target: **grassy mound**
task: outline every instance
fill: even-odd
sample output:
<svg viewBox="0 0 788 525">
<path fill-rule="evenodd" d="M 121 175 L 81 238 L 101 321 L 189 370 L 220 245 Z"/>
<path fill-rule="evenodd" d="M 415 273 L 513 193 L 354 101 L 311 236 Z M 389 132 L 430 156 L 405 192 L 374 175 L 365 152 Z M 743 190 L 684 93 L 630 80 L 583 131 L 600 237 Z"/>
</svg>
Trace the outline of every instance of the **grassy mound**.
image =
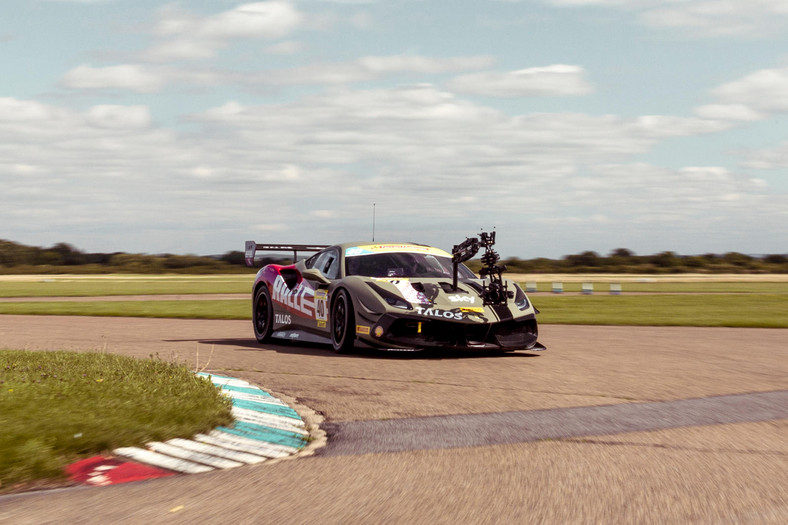
<svg viewBox="0 0 788 525">
<path fill-rule="evenodd" d="M 208 380 L 196 376 L 185 366 L 164 361 L 155 357 L 143 360 L 103 353 L 39 352 L 0 350 L 0 492 L 8 491 L 16 484 L 43 479 L 62 479 L 64 466 L 80 458 L 108 451 L 120 446 L 141 445 L 149 441 L 191 436 L 231 422 L 231 403 Z"/>
</svg>

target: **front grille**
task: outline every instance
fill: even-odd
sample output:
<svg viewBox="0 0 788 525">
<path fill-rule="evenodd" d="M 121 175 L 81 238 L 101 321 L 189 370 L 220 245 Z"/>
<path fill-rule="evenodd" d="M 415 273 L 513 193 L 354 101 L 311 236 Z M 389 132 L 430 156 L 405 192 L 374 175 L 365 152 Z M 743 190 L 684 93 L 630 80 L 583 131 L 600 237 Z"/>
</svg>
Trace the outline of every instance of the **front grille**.
<svg viewBox="0 0 788 525">
<path fill-rule="evenodd" d="M 432 319 L 419 321 L 411 319 L 398 318 L 393 320 L 386 331 L 387 337 L 396 340 L 424 346 L 441 346 L 467 348 L 483 346 L 498 347 L 504 349 L 524 349 L 533 345 L 537 339 L 537 332 L 536 321 L 532 319 L 524 320 L 511 320 L 493 324 L 473 323 L 462 323 Z"/>
</svg>

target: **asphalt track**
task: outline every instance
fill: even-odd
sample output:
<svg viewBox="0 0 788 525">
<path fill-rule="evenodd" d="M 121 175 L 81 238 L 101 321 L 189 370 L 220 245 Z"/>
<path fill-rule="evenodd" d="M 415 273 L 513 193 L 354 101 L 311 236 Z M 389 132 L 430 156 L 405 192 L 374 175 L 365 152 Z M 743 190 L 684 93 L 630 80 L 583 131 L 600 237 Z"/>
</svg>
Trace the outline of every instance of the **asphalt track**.
<svg viewBox="0 0 788 525">
<path fill-rule="evenodd" d="M 80 488 L 0 497 L 0 523 L 335 523 L 788 523 L 788 424 L 787 420 L 788 334 L 787 330 L 618 327 L 543 326 L 541 339 L 550 349 L 542 354 L 420 356 L 376 354 L 334 355 L 326 348 L 255 344 L 248 322 L 0 316 L 0 346 L 8 348 L 102 350 L 143 357 L 154 354 L 195 364 L 269 388 L 324 414 L 329 444 L 312 456 L 216 472 L 99 488 Z"/>
<path fill-rule="evenodd" d="M 401 419 L 380 421 L 362 421 L 327 424 L 323 427 L 332 438 L 328 446 L 319 453 L 328 456 L 497 445 L 529 442 L 550 439 L 611 435 L 634 432 L 707 425 L 768 421 L 788 418 L 788 391 L 777 391 L 662 402 L 622 404 L 597 407 L 577 407 L 530 411 Z"/>
</svg>

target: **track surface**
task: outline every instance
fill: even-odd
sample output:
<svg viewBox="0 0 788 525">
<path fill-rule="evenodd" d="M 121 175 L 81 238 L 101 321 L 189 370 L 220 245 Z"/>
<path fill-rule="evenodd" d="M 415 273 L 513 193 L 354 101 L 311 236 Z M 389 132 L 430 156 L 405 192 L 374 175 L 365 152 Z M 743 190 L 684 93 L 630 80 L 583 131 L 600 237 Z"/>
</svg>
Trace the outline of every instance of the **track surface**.
<svg viewBox="0 0 788 525">
<path fill-rule="evenodd" d="M 256 345 L 248 322 L 101 318 L 0 316 L 0 345 L 8 348 L 102 350 L 144 357 L 153 353 L 242 378 L 293 398 L 325 415 L 332 443 L 316 456 L 219 472 L 101 488 L 78 489 L 0 497 L 0 523 L 190 523 L 194 522 L 279 523 L 593 523 L 788 523 L 788 426 L 779 401 L 788 387 L 788 330 L 542 326 L 540 339 L 551 349 L 543 354 L 421 356 L 362 353 L 340 357 L 321 347 Z M 342 430 L 371 425 L 384 442 L 395 440 L 402 429 L 436 419 L 452 423 L 426 436 L 438 443 L 455 440 L 450 449 L 416 443 L 382 453 L 357 447 L 342 451 Z M 633 420 L 647 418 L 655 403 L 668 409 L 661 417 L 687 416 L 678 428 L 634 432 Z M 754 413 L 752 402 L 765 394 L 769 421 L 726 423 L 723 414 Z M 524 434 L 546 426 L 527 419 L 551 413 L 558 437 L 534 441 L 522 439 Z M 482 446 L 477 437 L 495 428 L 516 438 Z M 582 418 L 601 413 L 594 426 Z M 374 437 L 362 437 L 360 443 L 370 446 Z M 600 428 L 596 436 L 581 430 Z M 580 434 L 569 432 L 573 425 L 581 427 Z M 617 432 L 602 431 L 619 425 Z"/>
</svg>

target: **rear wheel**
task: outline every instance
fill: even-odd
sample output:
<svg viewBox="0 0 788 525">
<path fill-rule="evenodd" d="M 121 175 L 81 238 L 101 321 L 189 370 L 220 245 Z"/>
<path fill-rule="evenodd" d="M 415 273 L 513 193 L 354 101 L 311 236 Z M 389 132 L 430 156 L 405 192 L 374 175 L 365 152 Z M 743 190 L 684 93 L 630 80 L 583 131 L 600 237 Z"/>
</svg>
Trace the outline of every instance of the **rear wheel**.
<svg viewBox="0 0 788 525">
<path fill-rule="evenodd" d="M 272 331 L 273 308 L 268 289 L 266 284 L 262 284 L 257 291 L 254 299 L 252 313 L 254 330 L 257 341 L 262 343 L 269 339 Z"/>
<path fill-rule="evenodd" d="M 331 305 L 331 332 L 332 346 L 335 351 L 341 353 L 350 352 L 353 348 L 355 336 L 355 319 L 352 302 L 348 294 L 345 290 L 339 290 Z"/>
</svg>

